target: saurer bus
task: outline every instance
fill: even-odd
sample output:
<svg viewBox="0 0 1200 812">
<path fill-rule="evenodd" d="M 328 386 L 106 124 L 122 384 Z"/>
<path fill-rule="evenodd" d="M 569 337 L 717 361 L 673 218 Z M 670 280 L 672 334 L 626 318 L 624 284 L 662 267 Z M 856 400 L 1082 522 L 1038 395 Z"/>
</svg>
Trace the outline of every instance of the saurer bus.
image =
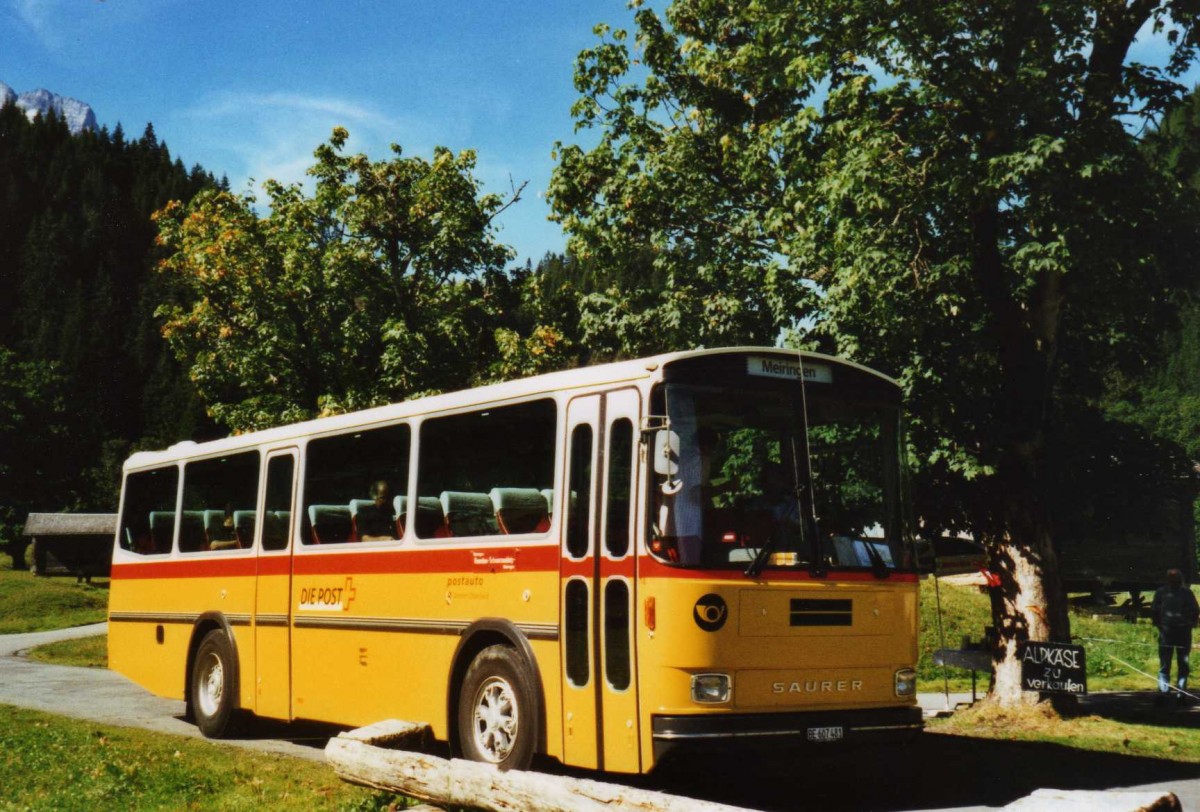
<svg viewBox="0 0 1200 812">
<path fill-rule="evenodd" d="M 579 767 L 634 773 L 648 771 L 674 749 L 740 745 L 836 747 L 839 742 L 909 738 L 922 727 L 915 696 L 917 581 L 902 499 L 900 395 L 895 381 L 836 357 L 768 348 L 734 348 L 683 352 L 538 376 L 134 456 L 126 462 L 111 578 L 109 652 L 111 667 L 156 694 L 183 700 L 204 735 L 225 736 L 252 715 L 360 726 L 391 718 L 427 723 L 457 754 L 507 768 L 526 768 L 536 753 Z"/>
</svg>

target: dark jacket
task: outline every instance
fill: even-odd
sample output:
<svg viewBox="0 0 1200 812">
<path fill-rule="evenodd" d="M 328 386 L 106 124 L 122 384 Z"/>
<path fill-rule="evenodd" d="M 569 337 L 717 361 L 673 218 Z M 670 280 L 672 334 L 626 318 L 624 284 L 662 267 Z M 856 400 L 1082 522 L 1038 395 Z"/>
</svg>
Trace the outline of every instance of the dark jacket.
<svg viewBox="0 0 1200 812">
<path fill-rule="evenodd" d="M 1195 626 L 1200 618 L 1200 607 L 1194 594 L 1187 586 L 1174 587 L 1167 585 L 1159 588 L 1155 593 L 1152 604 L 1152 612 L 1154 623 L 1158 628 L 1176 630 L 1189 629 Z"/>
</svg>

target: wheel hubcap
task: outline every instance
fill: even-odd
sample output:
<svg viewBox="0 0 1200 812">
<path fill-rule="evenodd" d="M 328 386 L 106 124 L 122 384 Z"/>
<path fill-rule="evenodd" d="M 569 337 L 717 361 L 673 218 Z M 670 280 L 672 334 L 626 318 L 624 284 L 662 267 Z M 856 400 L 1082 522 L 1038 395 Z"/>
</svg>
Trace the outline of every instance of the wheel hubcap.
<svg viewBox="0 0 1200 812">
<path fill-rule="evenodd" d="M 223 665 L 219 657 L 211 653 L 206 656 L 201 664 L 200 675 L 198 683 L 197 700 L 203 714 L 210 717 L 215 715 L 220 706 L 224 688 Z"/>
<path fill-rule="evenodd" d="M 508 682 L 498 677 L 490 677 L 481 685 L 474 704 L 473 729 L 477 749 L 489 762 L 498 763 L 504 761 L 512 751 L 518 730 L 518 708 L 512 687 Z"/>
</svg>

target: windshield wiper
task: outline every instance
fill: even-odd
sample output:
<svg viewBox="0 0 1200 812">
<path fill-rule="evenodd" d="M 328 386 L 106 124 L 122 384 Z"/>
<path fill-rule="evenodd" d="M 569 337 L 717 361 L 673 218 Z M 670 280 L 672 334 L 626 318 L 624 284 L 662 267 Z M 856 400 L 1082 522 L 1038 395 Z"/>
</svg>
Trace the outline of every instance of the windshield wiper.
<svg viewBox="0 0 1200 812">
<path fill-rule="evenodd" d="M 746 569 L 744 573 L 747 577 L 757 578 L 769 560 L 771 555 L 778 545 L 778 540 L 781 534 L 771 534 L 758 551 L 753 559 Z"/>
<path fill-rule="evenodd" d="M 872 564 L 872 572 L 877 579 L 883 579 L 888 577 L 890 571 L 885 561 L 869 540 L 870 539 L 860 539 L 866 548 L 867 552 Z"/>
</svg>

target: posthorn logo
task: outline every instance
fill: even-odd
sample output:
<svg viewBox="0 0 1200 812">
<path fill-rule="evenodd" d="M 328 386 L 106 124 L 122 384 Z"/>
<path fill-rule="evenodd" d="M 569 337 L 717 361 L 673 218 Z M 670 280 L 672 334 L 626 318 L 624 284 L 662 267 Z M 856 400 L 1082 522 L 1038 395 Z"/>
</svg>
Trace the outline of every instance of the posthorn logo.
<svg viewBox="0 0 1200 812">
<path fill-rule="evenodd" d="M 713 632 L 722 628 L 726 621 L 728 614 L 728 609 L 724 599 L 719 595 L 712 592 L 701 597 L 696 603 L 694 609 L 694 620 L 702 630 Z"/>
</svg>

